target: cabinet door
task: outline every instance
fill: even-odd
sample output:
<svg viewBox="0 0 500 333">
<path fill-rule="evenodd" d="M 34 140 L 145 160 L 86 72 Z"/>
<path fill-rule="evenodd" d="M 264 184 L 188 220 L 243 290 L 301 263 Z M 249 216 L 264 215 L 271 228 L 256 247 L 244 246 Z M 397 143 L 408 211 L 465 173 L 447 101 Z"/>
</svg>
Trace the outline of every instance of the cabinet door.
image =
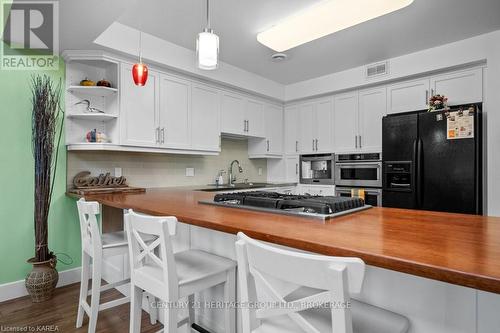
<svg viewBox="0 0 500 333">
<path fill-rule="evenodd" d="M 266 105 L 265 110 L 265 116 L 266 138 L 268 146 L 266 149 L 268 154 L 279 155 L 283 153 L 283 108 L 273 105 Z"/>
<path fill-rule="evenodd" d="M 121 66 L 120 102 L 121 108 L 120 120 L 121 136 L 121 144 L 126 145 L 146 147 L 157 147 L 158 143 L 158 130 L 159 125 L 158 114 L 158 107 L 159 101 L 158 97 L 159 87 L 159 74 L 153 71 L 149 71 L 148 83 L 144 86 L 136 86 L 131 77 L 132 65 L 124 63 Z"/>
<path fill-rule="evenodd" d="M 387 91 L 388 97 L 388 114 L 396 113 L 414 111 L 423 110 L 427 109 L 427 105 L 429 96 L 429 80 L 427 79 L 404 82 L 389 86 Z"/>
<path fill-rule="evenodd" d="M 432 77 L 430 81 L 431 89 L 431 95 L 436 94 L 444 95 L 449 98 L 448 103 L 451 105 L 457 105 L 482 102 L 483 98 L 482 79 L 482 68 L 479 68 L 470 70 L 463 71 Z"/>
<path fill-rule="evenodd" d="M 333 122 L 334 128 L 334 143 L 336 148 L 336 152 L 347 152 L 357 149 L 357 142 L 356 138 L 358 131 L 357 132 L 358 116 L 358 92 L 334 96 L 334 118 Z"/>
<path fill-rule="evenodd" d="M 333 138 L 332 132 L 333 122 L 333 104 L 332 99 L 329 99 L 320 101 L 316 104 L 316 127 L 315 134 L 317 142 L 316 141 L 315 147 L 317 152 L 322 152 L 331 153 L 333 150 L 333 146 L 332 142 Z"/>
<path fill-rule="evenodd" d="M 191 122 L 190 107 L 191 91 L 190 82 L 163 74 L 160 77 L 160 130 L 161 128 L 160 138 L 161 146 L 176 149 L 186 149 L 191 147 Z"/>
<path fill-rule="evenodd" d="M 299 145 L 300 149 L 300 153 L 314 153 L 315 146 L 314 143 L 315 136 L 314 135 L 314 125 L 316 121 L 314 106 L 311 102 L 310 104 L 299 105 L 299 118 L 300 136 Z"/>
<path fill-rule="evenodd" d="M 287 156 L 285 161 L 286 165 L 286 182 L 297 183 L 299 182 L 299 156 L 295 155 L 297 156 Z"/>
<path fill-rule="evenodd" d="M 247 120 L 247 128 L 246 135 L 254 137 L 260 137 L 265 138 L 264 113 L 264 104 L 260 102 L 252 100 L 247 100 L 246 107 L 246 115 L 245 119 Z"/>
<path fill-rule="evenodd" d="M 220 151 L 220 99 L 218 91 L 202 85 L 193 85 L 192 90 L 192 148 L 197 150 Z"/>
<path fill-rule="evenodd" d="M 358 148 L 367 151 L 381 151 L 382 145 L 382 119 L 386 111 L 386 87 L 360 91 L 359 94 L 359 131 L 360 139 L 358 143 Z"/>
<path fill-rule="evenodd" d="M 296 106 L 293 106 L 285 108 L 284 113 L 284 124 L 285 130 L 284 128 L 285 133 L 284 140 L 285 152 L 288 154 L 297 154 L 299 151 L 299 108 Z"/>
<path fill-rule="evenodd" d="M 224 92 L 223 91 L 221 99 L 221 131 L 224 133 L 241 135 L 245 134 L 245 101 L 242 96 L 237 95 Z"/>
</svg>

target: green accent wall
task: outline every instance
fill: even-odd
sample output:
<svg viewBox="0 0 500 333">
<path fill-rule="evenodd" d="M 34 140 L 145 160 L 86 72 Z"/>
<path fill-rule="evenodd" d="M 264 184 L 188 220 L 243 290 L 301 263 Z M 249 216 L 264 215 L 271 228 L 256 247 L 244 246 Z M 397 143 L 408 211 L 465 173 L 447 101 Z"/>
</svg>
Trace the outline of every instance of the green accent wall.
<svg viewBox="0 0 500 333">
<path fill-rule="evenodd" d="M 25 261 L 34 256 L 34 227 L 33 218 L 34 164 L 31 147 L 31 101 L 30 80 L 32 74 L 48 74 L 56 81 L 60 80 L 64 88 L 65 66 L 62 59 L 58 71 L 12 71 L 0 70 L 0 255 L 0 284 L 24 279 L 32 267 Z M 73 260 L 73 264 L 65 265 L 59 262 L 57 268 L 59 272 L 80 266 L 81 247 L 79 225 L 75 200 L 65 196 L 66 184 L 66 153 L 64 135 L 61 140 L 56 180 L 49 220 L 49 248 L 56 253 L 67 253 Z M 65 260 L 62 255 L 58 258 Z"/>
</svg>

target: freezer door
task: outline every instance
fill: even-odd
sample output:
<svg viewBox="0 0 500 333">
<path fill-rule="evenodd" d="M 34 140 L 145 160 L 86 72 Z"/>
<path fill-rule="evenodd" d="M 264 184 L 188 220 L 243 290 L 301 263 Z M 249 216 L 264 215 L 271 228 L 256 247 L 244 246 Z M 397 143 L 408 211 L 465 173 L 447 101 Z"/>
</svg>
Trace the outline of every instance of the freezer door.
<svg viewBox="0 0 500 333">
<path fill-rule="evenodd" d="M 383 118 L 383 135 L 382 144 L 383 148 L 382 152 L 383 160 L 383 180 L 382 178 L 383 189 L 382 202 L 384 207 L 403 208 L 417 208 L 415 186 L 414 187 L 415 173 L 416 145 L 418 134 L 418 114 L 407 114 L 405 115 L 388 116 Z M 408 186 L 394 186 L 395 178 L 400 180 L 404 178 L 405 182 L 399 181 L 397 185 L 408 184 Z M 406 174 L 393 166 L 404 165 Z"/>
<path fill-rule="evenodd" d="M 475 214 L 480 212 L 477 209 L 476 158 L 476 138 L 481 133 L 474 133 L 475 138 L 453 139 L 447 139 L 447 118 L 443 111 L 419 114 L 420 157 L 419 166 L 419 196 L 420 208 L 426 210 Z"/>
</svg>

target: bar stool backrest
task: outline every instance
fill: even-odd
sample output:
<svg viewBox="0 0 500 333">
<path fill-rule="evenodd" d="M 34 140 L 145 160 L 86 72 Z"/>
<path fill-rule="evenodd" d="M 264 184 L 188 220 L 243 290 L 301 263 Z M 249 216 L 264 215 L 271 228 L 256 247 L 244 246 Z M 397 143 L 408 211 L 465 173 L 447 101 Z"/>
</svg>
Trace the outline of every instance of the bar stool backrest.
<svg viewBox="0 0 500 333">
<path fill-rule="evenodd" d="M 102 243 L 100 230 L 97 217 L 100 213 L 99 202 L 87 201 L 83 198 L 77 201 L 77 204 L 79 217 L 81 236 L 82 250 L 86 252 L 93 257 L 102 253 Z"/>
<path fill-rule="evenodd" d="M 176 235 L 177 218 L 173 217 L 158 217 L 145 215 L 136 213 L 130 209 L 125 216 L 125 223 L 129 245 L 131 268 L 131 279 L 133 284 L 141 286 L 143 289 L 156 295 L 160 294 L 165 295 L 164 300 L 177 299 L 178 287 L 178 279 L 174 255 L 172 248 L 172 241 L 171 237 Z M 145 266 L 162 270 L 163 281 L 158 284 L 152 284 L 150 280 L 145 280 L 143 275 L 136 274 L 136 271 Z M 156 236 L 155 240 L 149 243 L 145 242 L 145 237 L 149 235 Z"/>
<path fill-rule="evenodd" d="M 352 323 L 350 311 L 347 305 L 350 299 L 350 293 L 357 293 L 361 291 L 365 268 L 364 262 L 358 258 L 334 257 L 310 254 L 287 250 L 268 245 L 250 238 L 239 232 L 236 247 L 238 266 L 239 281 L 241 285 L 241 300 L 243 304 L 257 301 L 259 305 L 264 304 L 274 304 L 270 306 L 252 308 L 245 305 L 242 310 L 242 322 L 245 333 L 249 333 L 260 325 L 260 321 L 273 317 L 286 315 L 307 333 L 319 333 L 318 329 L 308 322 L 300 312 L 316 306 L 331 304 L 332 322 L 332 333 L 352 333 Z M 285 300 L 285 296 L 301 287 L 306 287 L 314 293 L 298 300 Z"/>
</svg>

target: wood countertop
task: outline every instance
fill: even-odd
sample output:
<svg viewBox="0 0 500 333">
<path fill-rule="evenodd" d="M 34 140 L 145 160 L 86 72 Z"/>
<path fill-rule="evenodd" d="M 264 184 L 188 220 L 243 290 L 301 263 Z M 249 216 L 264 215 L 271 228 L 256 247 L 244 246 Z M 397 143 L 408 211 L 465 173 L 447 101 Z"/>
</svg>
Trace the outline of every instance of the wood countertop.
<svg viewBox="0 0 500 333">
<path fill-rule="evenodd" d="M 470 215 L 374 207 L 367 210 L 329 220 L 325 222 L 311 219 L 200 204 L 198 200 L 211 200 L 215 194 L 181 189 L 151 189 L 139 194 L 103 194 L 87 196 L 87 200 L 95 200 L 107 206 L 125 209 L 129 208 L 151 215 L 172 215 L 177 217 L 179 221 L 189 224 L 233 234 L 242 231 L 251 237 L 270 242 L 317 253 L 336 256 L 352 256 L 362 258 L 367 264 L 406 273 L 500 294 L 500 218 Z"/>
</svg>

